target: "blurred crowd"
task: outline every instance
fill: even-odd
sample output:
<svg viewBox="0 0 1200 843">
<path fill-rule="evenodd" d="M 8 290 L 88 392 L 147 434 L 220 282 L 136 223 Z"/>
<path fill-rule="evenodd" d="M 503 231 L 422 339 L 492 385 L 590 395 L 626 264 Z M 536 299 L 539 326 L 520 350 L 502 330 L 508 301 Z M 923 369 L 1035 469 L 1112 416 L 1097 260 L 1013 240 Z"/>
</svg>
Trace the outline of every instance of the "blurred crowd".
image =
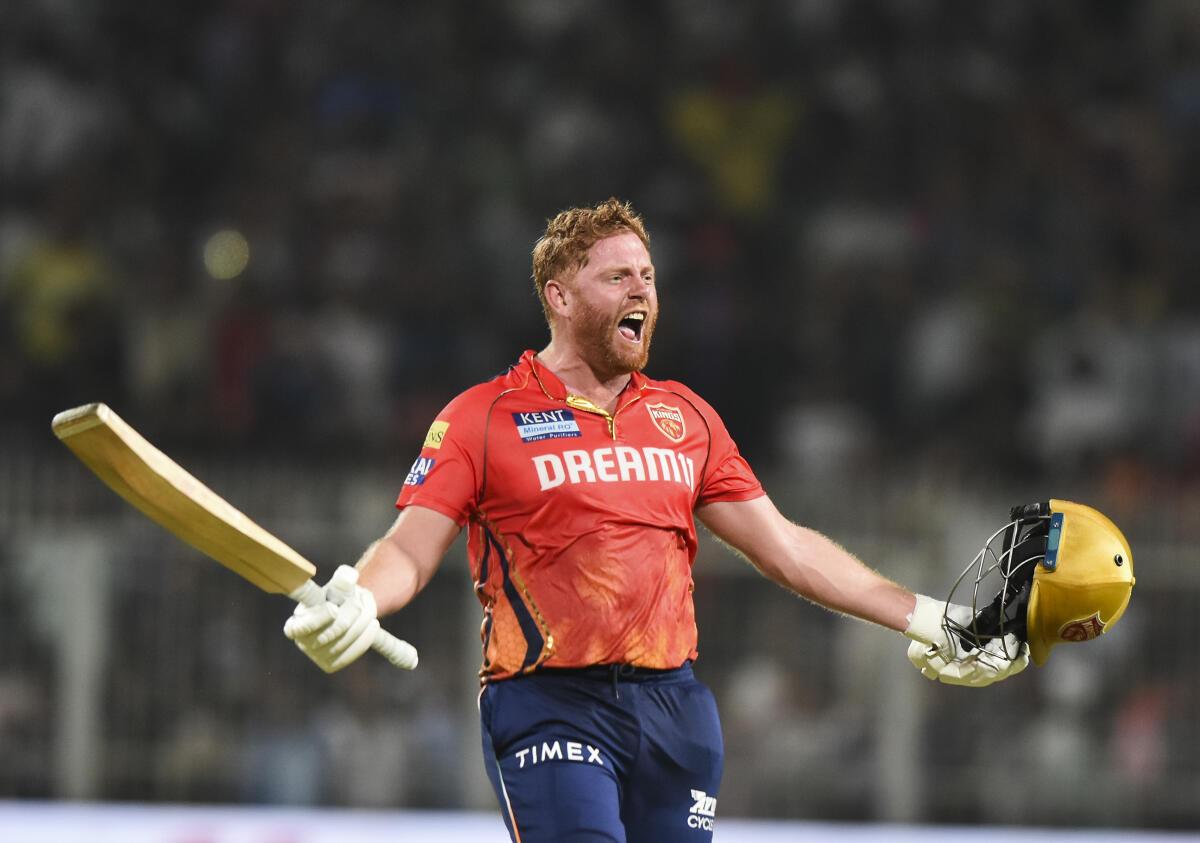
<svg viewBox="0 0 1200 843">
<path fill-rule="evenodd" d="M 670 0 L 662 3 L 511 0 L 502 3 L 243 0 L 157 4 L 115 0 L 0 0 L 0 434 L 6 448 L 45 442 L 55 410 L 104 399 L 160 444 L 227 459 L 254 454 L 314 465 L 412 458 L 434 413 L 455 394 L 548 340 L 530 278 L 529 253 L 547 218 L 563 208 L 617 196 L 631 200 L 649 224 L 663 310 L 648 374 L 685 381 L 717 407 L 758 471 L 819 489 L 870 488 L 875 477 L 934 478 L 946 495 L 962 485 L 1081 488 L 1119 522 L 1170 528 L 1173 542 L 1200 537 L 1200 334 L 1200 200 L 1200 5 L 1184 0 L 953 1 L 949 0 Z M 743 762 L 778 769 L 774 788 L 732 776 L 730 803 L 756 815 L 794 811 L 799 792 L 815 816 L 862 816 L 874 750 L 869 702 L 840 686 L 821 647 L 763 665 L 712 635 L 705 654 Z M 353 789 L 354 747 L 392 738 L 398 706 L 435 750 L 379 753 L 380 762 L 444 758 L 456 725 L 431 709 L 454 695 L 387 699 L 364 672 L 323 709 L 317 732 L 268 711 L 249 751 L 264 764 L 283 757 L 298 783 L 284 794 L 251 793 L 189 768 L 234 741 L 205 707 L 176 706 L 153 777 L 109 786 L 111 796 L 455 805 L 438 767 L 375 794 Z M 1081 822 L 1093 793 L 1063 759 L 1106 764 L 1141 794 L 1194 770 L 1189 743 L 1171 740 L 1197 689 L 1121 649 L 1103 689 L 1093 667 L 1041 688 L 1048 717 L 1021 725 L 997 719 L 965 743 L 977 768 L 1030 760 L 984 752 L 1014 734 L 1046 781 L 1071 781 Z M 727 628 L 833 636 L 820 613 L 771 625 L 759 603 L 703 602 L 728 583 L 698 580 L 699 610 Z M 933 804 L 935 819 L 1017 819 L 980 787 L 977 805 Z M 1194 623 L 1149 591 L 1144 624 L 1191 636 Z M 346 772 L 322 790 L 302 759 L 342 748 Z M 36 710 L 27 685 L 0 686 L 4 710 Z M 1060 719 L 1112 703 L 1102 722 Z M 846 760 L 839 779 L 815 778 L 831 757 Z M 19 557 L 0 543 L 0 569 Z M 251 770 L 245 782 L 280 781 Z M 30 671 L 46 654 L 26 650 Z M 270 743 L 277 731 L 303 744 Z M 1111 683 L 1136 668 L 1129 688 Z"/>
<path fill-rule="evenodd" d="M 0 409 L 6 422 L 43 424 L 48 411 L 99 398 L 123 407 L 159 436 L 202 438 L 223 449 L 309 446 L 325 454 L 412 447 L 434 411 L 459 390 L 547 341 L 529 279 L 529 251 L 546 218 L 563 207 L 621 195 L 646 215 L 661 276 L 664 315 L 649 373 L 686 380 L 721 409 L 747 453 L 811 467 L 945 465 L 1000 472 L 1083 472 L 1135 487 L 1151 474 L 1193 484 L 1200 468 L 1200 295 L 1191 282 L 1200 258 L 1194 242 L 1200 112 L 1200 12 L 1183 0 L 978 3 L 810 0 L 644 4 L 524 0 L 495 4 L 288 3 L 275 0 L 156 4 L 6 2 L 0 32 Z M 231 273 L 215 271 L 204 250 L 221 231 L 243 236 L 250 259 Z"/>
</svg>

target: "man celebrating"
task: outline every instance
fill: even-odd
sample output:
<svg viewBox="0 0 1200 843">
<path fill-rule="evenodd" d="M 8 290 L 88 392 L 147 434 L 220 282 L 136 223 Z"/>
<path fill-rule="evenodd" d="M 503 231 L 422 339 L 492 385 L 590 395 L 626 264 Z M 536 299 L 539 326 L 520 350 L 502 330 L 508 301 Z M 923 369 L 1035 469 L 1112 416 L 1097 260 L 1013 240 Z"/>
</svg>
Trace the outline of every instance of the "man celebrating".
<svg viewBox="0 0 1200 843">
<path fill-rule="evenodd" d="M 942 625 L 944 603 L 911 592 L 879 575 L 825 537 L 786 519 L 773 505 L 712 407 L 683 384 L 643 376 L 659 311 L 648 233 L 631 206 L 614 200 L 557 214 L 533 250 L 533 277 L 552 337 L 541 352 L 526 351 L 506 374 L 459 394 L 436 418 L 398 497 L 399 518 L 353 568 L 340 568 L 324 605 L 298 608 L 284 630 L 313 661 L 331 673 L 368 650 L 380 616 L 404 607 L 426 585 L 463 525 L 469 529 L 468 555 L 483 614 L 480 711 L 485 761 L 513 841 L 687 841 L 710 840 L 724 758 L 714 697 L 691 673 L 697 642 L 691 571 L 697 548 L 696 518 L 777 584 L 835 611 L 901 631 L 914 641 L 909 655 L 924 675 L 954 684 L 983 686 L 1024 669 L 1028 656 L 1019 643 L 967 653 Z"/>
</svg>

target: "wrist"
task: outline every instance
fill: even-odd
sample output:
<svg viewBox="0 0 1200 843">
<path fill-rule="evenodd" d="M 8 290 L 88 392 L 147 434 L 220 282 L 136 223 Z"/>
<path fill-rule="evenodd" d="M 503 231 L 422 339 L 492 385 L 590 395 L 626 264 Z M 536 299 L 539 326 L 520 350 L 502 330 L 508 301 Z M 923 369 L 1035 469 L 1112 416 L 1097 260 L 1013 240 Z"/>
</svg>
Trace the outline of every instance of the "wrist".
<svg viewBox="0 0 1200 843">
<path fill-rule="evenodd" d="M 915 602 L 912 610 L 907 618 L 907 625 L 903 632 L 906 637 L 925 644 L 930 644 L 943 637 L 943 624 L 945 616 L 945 602 L 922 594 L 914 594 Z"/>
</svg>

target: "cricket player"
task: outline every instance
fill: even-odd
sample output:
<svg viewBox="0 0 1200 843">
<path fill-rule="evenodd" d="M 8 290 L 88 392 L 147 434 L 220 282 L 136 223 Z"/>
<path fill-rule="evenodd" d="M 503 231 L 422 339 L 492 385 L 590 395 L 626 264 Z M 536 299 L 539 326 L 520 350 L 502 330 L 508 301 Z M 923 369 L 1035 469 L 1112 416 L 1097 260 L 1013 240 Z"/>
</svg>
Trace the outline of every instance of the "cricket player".
<svg viewBox="0 0 1200 843">
<path fill-rule="evenodd" d="M 723 765 L 722 737 L 713 695 L 691 672 L 698 646 L 692 594 L 698 520 L 777 584 L 824 607 L 896 630 L 912 639 L 909 656 L 924 675 L 949 683 L 982 686 L 1021 671 L 1029 659 L 1023 644 L 1013 641 L 967 654 L 944 626 L 945 602 L 914 594 L 869 568 L 829 539 L 784 517 L 773 504 L 713 408 L 684 384 L 643 375 L 660 311 L 655 272 L 644 222 L 628 204 L 611 199 L 597 206 L 566 210 L 552 219 L 533 251 L 533 279 L 551 332 L 542 351 L 526 351 L 503 375 L 462 392 L 436 417 L 399 494 L 396 523 L 351 567 L 336 571 L 324 605 L 297 608 L 284 631 L 322 670 L 337 671 L 368 650 L 380 617 L 404 607 L 425 587 L 460 530 L 467 527 L 470 565 L 483 615 L 480 712 L 484 757 L 506 826 L 513 841 L 617 841 L 663 843 L 711 840 Z"/>
</svg>

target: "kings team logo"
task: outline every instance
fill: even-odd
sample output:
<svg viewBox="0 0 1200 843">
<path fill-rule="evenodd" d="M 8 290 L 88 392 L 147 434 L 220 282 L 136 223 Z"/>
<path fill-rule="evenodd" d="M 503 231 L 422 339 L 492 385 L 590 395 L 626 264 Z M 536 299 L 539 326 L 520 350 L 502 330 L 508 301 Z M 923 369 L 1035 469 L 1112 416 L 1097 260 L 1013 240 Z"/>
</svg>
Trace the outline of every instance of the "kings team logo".
<svg viewBox="0 0 1200 843">
<path fill-rule="evenodd" d="M 1087 618 L 1066 623 L 1059 629 L 1059 635 L 1062 640 L 1069 642 L 1080 642 L 1094 639 L 1104 632 L 1105 625 L 1098 612 Z"/>
<path fill-rule="evenodd" d="M 684 438 L 686 430 L 682 411 L 676 407 L 669 406 L 663 403 L 655 403 L 646 405 L 649 414 L 657 427 L 667 438 L 676 443 L 680 443 Z"/>
</svg>

